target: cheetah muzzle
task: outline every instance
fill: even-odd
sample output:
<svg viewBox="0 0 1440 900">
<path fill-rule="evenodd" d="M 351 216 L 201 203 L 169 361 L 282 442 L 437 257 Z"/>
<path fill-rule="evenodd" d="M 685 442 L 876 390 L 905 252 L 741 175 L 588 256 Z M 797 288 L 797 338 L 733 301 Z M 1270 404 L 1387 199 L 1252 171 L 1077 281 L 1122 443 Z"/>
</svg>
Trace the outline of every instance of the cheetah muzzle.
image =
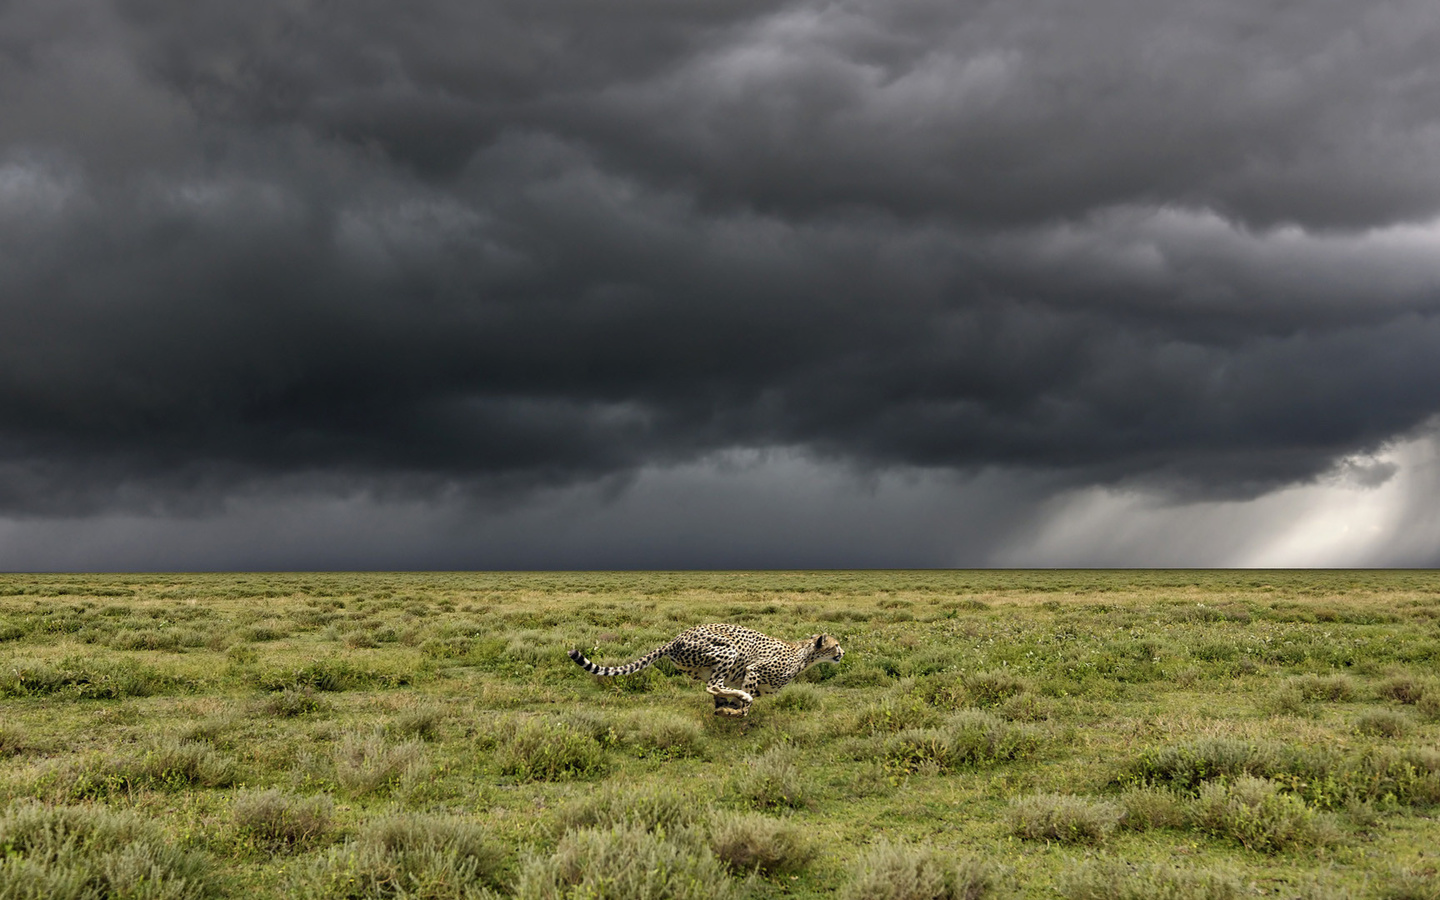
<svg viewBox="0 0 1440 900">
<path fill-rule="evenodd" d="M 845 653 L 834 637 L 822 633 L 794 643 L 783 641 L 742 626 L 726 624 L 692 626 L 668 643 L 625 665 L 613 667 L 599 666 L 573 648 L 568 655 L 587 672 L 603 677 L 632 674 L 653 664 L 662 657 L 668 657 L 681 672 L 706 683 L 706 691 L 714 697 L 716 716 L 746 716 L 756 696 L 777 692 L 811 665 L 820 662 L 839 662 Z"/>
</svg>

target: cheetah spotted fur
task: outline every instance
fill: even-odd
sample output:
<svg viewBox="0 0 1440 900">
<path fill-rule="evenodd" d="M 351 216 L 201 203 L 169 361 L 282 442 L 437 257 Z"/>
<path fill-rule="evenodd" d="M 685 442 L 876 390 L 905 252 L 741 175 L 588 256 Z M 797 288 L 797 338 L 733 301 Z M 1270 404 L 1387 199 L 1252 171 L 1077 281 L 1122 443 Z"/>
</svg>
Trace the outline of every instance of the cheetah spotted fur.
<svg viewBox="0 0 1440 900">
<path fill-rule="evenodd" d="M 611 667 L 596 665 L 574 648 L 568 652 L 573 661 L 591 674 L 607 677 L 632 674 L 653 664 L 662 657 L 668 657 L 682 672 L 706 683 L 706 691 L 715 698 L 715 715 L 746 716 L 756 696 L 778 691 L 808 667 L 818 662 L 839 662 L 844 653 L 835 637 L 821 634 L 793 644 L 745 627 L 729 624 L 707 624 L 690 628 L 668 643 L 626 665 Z"/>
</svg>

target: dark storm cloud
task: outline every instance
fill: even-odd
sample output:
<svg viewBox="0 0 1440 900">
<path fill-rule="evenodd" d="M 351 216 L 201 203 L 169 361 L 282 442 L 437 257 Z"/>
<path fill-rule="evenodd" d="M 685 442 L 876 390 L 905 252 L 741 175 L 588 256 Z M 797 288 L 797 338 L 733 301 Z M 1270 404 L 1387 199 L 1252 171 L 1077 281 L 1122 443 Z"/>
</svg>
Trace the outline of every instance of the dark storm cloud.
<svg viewBox="0 0 1440 900">
<path fill-rule="evenodd" d="M 861 469 L 1014 467 L 1096 482 L 1142 482 L 1195 496 L 1248 495 L 1330 470 L 1337 459 L 1406 434 L 1440 411 L 1440 19 L 1431 2 L 1286 4 L 657 2 L 167 3 L 33 2 L 0 4 L 0 506 L 22 514 L 203 507 L 270 481 L 434 496 L 458 484 L 493 497 L 703 460 L 724 449 L 780 447 Z"/>
</svg>

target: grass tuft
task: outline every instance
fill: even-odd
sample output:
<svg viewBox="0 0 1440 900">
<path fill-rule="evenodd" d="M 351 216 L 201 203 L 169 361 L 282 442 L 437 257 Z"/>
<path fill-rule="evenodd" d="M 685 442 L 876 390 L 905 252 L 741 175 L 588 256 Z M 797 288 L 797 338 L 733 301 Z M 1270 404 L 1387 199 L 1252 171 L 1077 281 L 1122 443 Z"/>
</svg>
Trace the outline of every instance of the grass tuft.
<svg viewBox="0 0 1440 900">
<path fill-rule="evenodd" d="M 1123 808 L 1114 803 L 1090 800 L 1072 795 L 1054 794 L 1039 794 L 1013 800 L 1007 816 L 1011 833 L 1022 839 L 1052 841 L 1074 844 L 1100 844 L 1116 829 L 1124 814 Z"/>
<path fill-rule="evenodd" d="M 916 847 L 882 842 L 863 855 L 852 869 L 849 881 L 838 892 L 840 900 L 980 900 L 988 895 L 996 885 L 998 874 L 991 866 L 973 858 L 959 857 L 927 847 Z"/>
<path fill-rule="evenodd" d="M 741 896 L 740 886 L 706 845 L 681 838 L 671 838 L 633 826 L 620 825 L 605 829 L 583 829 L 566 833 L 553 854 L 532 857 L 522 868 L 513 890 L 517 900 L 720 900 Z"/>
<path fill-rule="evenodd" d="M 506 856 L 499 843 L 491 839 L 483 827 L 463 819 L 419 814 L 405 814 L 384 817 L 365 826 L 355 840 L 322 855 L 299 873 L 289 893 L 310 900 L 360 900 L 364 898 L 404 898 L 408 900 L 477 900 L 494 897 L 493 890 L 504 882 Z"/>
<path fill-rule="evenodd" d="M 797 754 L 794 749 L 786 746 L 776 746 L 751 759 L 747 764 L 740 766 L 730 782 L 731 792 L 750 805 L 761 809 L 802 808 L 810 804 L 810 790 L 797 763 Z"/>
<path fill-rule="evenodd" d="M 331 834 L 334 803 L 328 796 L 302 797 L 275 789 L 242 793 L 236 798 L 233 811 L 236 828 L 241 835 L 258 847 L 271 852 L 290 851 L 310 847 L 325 840 Z"/>
<path fill-rule="evenodd" d="M 0 861 L 0 896 L 7 898 L 53 898 L 57 900 L 120 900 L 125 897 L 151 900 L 198 900 L 213 894 L 211 859 L 203 854 L 178 849 L 156 825 L 135 816 L 94 807 L 48 807 L 31 801 L 12 804 L 0 815 L 0 846 L 6 849 Z"/>
<path fill-rule="evenodd" d="M 423 745 L 417 741 L 391 742 L 381 733 L 365 734 L 353 732 L 344 735 L 334 751 L 335 777 L 339 786 L 354 797 L 388 792 L 407 778 L 413 780 L 421 774 L 425 765 L 425 753 Z"/>
<path fill-rule="evenodd" d="M 1274 782 L 1246 775 L 1229 782 L 1212 782 L 1203 786 L 1193 808 L 1193 819 L 1197 828 L 1212 835 L 1231 839 L 1250 849 L 1270 854 L 1329 843 L 1332 839 L 1324 825 L 1304 802 L 1294 795 L 1282 793 Z"/>
<path fill-rule="evenodd" d="M 1388 738 L 1399 738 L 1408 735 L 1414 728 L 1413 719 L 1397 710 L 1380 708 L 1367 711 L 1358 716 L 1355 722 L 1355 730 L 1360 734 Z"/>
<path fill-rule="evenodd" d="M 1250 894 L 1243 881 L 1232 872 L 1216 869 L 1190 869 L 1154 864 L 1135 865 L 1116 860 L 1080 865 L 1061 874 L 1057 888 L 1060 895 L 1068 900 L 1237 900 Z"/>
<path fill-rule="evenodd" d="M 498 755 L 500 772 L 521 782 L 540 781 L 559 781 L 596 777 L 606 770 L 604 751 L 592 736 L 584 734 L 565 724 L 530 721 L 520 724 Z"/>
<path fill-rule="evenodd" d="M 1011 723 L 989 713 L 974 711 L 952 716 L 942 727 L 930 729 L 913 729 L 900 732 L 885 742 L 883 752 L 888 764 L 901 771 L 915 773 L 952 771 L 960 768 L 1027 758 L 1034 755 L 1043 743 L 1042 733 L 1033 726 Z"/>
<path fill-rule="evenodd" d="M 562 831 L 593 827 L 608 828 L 619 825 L 628 825 L 655 831 L 673 832 L 698 823 L 706 813 L 706 805 L 690 792 L 661 785 L 648 785 L 637 788 L 628 785 L 606 784 L 597 791 L 591 792 L 562 808 L 558 822 Z"/>
<path fill-rule="evenodd" d="M 754 813 L 724 813 L 715 817 L 708 829 L 709 845 L 715 856 L 737 873 L 757 872 L 766 876 L 788 875 L 802 870 L 817 856 L 817 849 L 800 826 L 788 821 Z"/>
</svg>

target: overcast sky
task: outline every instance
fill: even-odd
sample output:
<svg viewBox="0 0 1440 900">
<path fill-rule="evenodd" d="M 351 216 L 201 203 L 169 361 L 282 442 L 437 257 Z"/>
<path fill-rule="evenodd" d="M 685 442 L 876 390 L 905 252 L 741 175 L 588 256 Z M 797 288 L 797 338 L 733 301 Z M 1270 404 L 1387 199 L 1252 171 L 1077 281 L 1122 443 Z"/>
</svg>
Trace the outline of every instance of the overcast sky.
<svg viewBox="0 0 1440 900">
<path fill-rule="evenodd" d="M 1440 7 L 1432 0 L 1354 2 L 957 0 L 423 0 L 328 3 L 299 0 L 0 0 L 0 569 L 691 567 L 1082 565 L 1440 565 Z"/>
</svg>

